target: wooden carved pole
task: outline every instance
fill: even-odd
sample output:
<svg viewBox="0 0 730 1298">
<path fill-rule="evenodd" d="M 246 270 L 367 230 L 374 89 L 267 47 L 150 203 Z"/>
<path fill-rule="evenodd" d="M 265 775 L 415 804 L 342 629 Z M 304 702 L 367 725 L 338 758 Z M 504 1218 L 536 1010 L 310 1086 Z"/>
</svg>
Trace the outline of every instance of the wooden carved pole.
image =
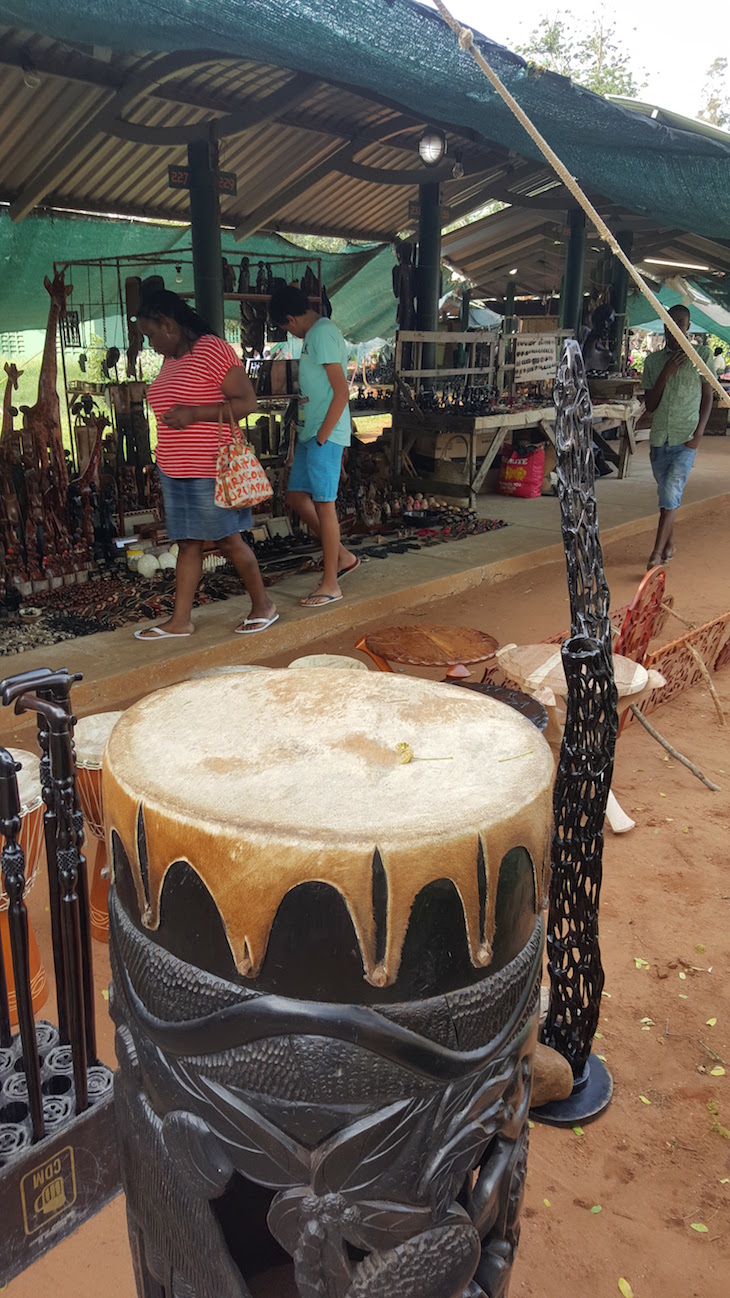
<svg viewBox="0 0 730 1298">
<path fill-rule="evenodd" d="M 598 1021 L 604 978 L 598 936 L 599 899 L 601 882 L 604 818 L 610 788 L 618 723 L 609 616 L 609 598 L 598 531 L 591 432 L 592 410 L 581 351 L 575 340 L 565 341 L 555 384 L 557 465 L 559 494 L 571 609 L 571 637 L 561 647 L 567 685 L 567 715 L 554 792 L 554 824 L 547 941 L 550 999 L 542 1040 L 570 1061 L 576 1083 L 569 1099 L 546 1106 L 535 1115 L 555 1124 L 570 1124 L 596 1116 L 610 1103 L 613 1083 L 606 1069 L 590 1052 Z"/>
<path fill-rule="evenodd" d="M 21 807 L 16 772 L 21 769 L 6 749 L 0 747 L 0 832 L 5 840 L 2 849 L 2 872 L 4 885 L 9 901 L 8 924 L 24 1067 L 34 1139 L 41 1140 L 44 1134 L 43 1102 L 41 1088 L 40 1066 L 36 1038 L 31 986 L 28 915 L 24 900 L 25 878 L 25 864 L 24 853 L 17 840 L 21 824 L 20 813 Z"/>
</svg>

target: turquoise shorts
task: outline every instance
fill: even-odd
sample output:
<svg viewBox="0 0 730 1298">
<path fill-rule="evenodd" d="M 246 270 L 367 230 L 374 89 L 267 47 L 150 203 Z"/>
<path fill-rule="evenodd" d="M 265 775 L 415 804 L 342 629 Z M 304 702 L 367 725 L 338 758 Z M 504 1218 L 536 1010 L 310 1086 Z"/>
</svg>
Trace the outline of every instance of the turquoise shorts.
<svg viewBox="0 0 730 1298">
<path fill-rule="evenodd" d="M 296 446 L 287 488 L 291 492 L 302 492 L 310 495 L 313 501 L 319 503 L 336 501 L 340 481 L 343 446 L 328 441 L 321 445 L 315 437 L 304 441 L 298 440 Z"/>
</svg>

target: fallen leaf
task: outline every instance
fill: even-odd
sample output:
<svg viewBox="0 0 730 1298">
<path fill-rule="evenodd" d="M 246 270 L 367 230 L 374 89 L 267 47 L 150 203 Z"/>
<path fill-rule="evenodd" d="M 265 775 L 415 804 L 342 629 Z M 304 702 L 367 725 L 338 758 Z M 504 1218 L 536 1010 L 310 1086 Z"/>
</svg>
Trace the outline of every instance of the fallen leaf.
<svg viewBox="0 0 730 1298">
<path fill-rule="evenodd" d="M 661 798 L 665 798 L 666 796 L 666 794 L 662 792 L 660 792 L 659 795 Z"/>
<path fill-rule="evenodd" d="M 590 1209 L 590 1213 L 594 1215 L 599 1214 L 602 1210 L 601 1205 L 593 1205 Z"/>
<path fill-rule="evenodd" d="M 726 1177 L 725 1178 L 721 1178 L 720 1183 L 721 1184 L 729 1184 L 730 1182 L 730 1178 Z"/>
<path fill-rule="evenodd" d="M 695 947 L 696 952 L 700 953 L 704 953 L 706 949 L 704 943 L 698 943 Z"/>
<path fill-rule="evenodd" d="M 713 1027 L 717 1024 L 717 1017 L 712 1017 L 706 1021 L 706 1025 Z"/>
<path fill-rule="evenodd" d="M 699 1223 L 692 1223 L 690 1228 L 698 1233 L 703 1234 L 708 1233 L 708 1228 L 705 1224 Z"/>
<path fill-rule="evenodd" d="M 107 1001 L 109 1000 L 109 993 L 108 989 L 104 988 L 101 993 L 104 1000 Z"/>
<path fill-rule="evenodd" d="M 680 980 L 686 980 L 686 974 L 684 971 L 680 971 L 678 976 Z"/>
<path fill-rule="evenodd" d="M 688 826 L 684 826 L 683 828 L 683 832 L 684 834 L 688 834 L 689 832 L 689 828 Z"/>
<path fill-rule="evenodd" d="M 680 993 L 679 996 L 680 999 L 688 1000 L 688 996 L 685 994 Z"/>
<path fill-rule="evenodd" d="M 528 1129 L 534 1129 L 535 1123 L 531 1120 L 528 1119 Z"/>
<path fill-rule="evenodd" d="M 544 1198 L 543 1202 L 546 1207 L 550 1208 L 551 1206 L 551 1202 L 548 1198 Z"/>
<path fill-rule="evenodd" d="M 637 969 L 646 969 L 650 968 L 650 963 L 643 959 L 644 958 L 633 956 L 634 962 Z"/>
<path fill-rule="evenodd" d="M 650 1032 L 651 1030 L 651 1028 L 647 1026 L 643 1026 L 641 1030 L 645 1032 Z"/>
<path fill-rule="evenodd" d="M 654 1021 L 651 1017 L 645 1016 L 639 1021 L 643 1024 L 646 1024 L 650 1026 L 654 1026 Z"/>
<path fill-rule="evenodd" d="M 599 1032 L 595 1032 L 594 1034 L 594 1038 L 597 1039 L 603 1039 L 603 1034 Z"/>
<path fill-rule="evenodd" d="M 618 1285 L 619 1290 L 623 1296 L 623 1298 L 634 1298 L 632 1287 L 627 1280 L 623 1278 L 619 1278 Z"/>
<path fill-rule="evenodd" d="M 710 1075 L 715 1077 L 724 1076 L 726 1071 L 724 1067 L 718 1065 L 710 1070 Z"/>
<path fill-rule="evenodd" d="M 583 1131 L 582 1127 L 578 1126 L 574 1126 L 572 1130 L 573 1130 L 574 1134 L 579 1137 L 583 1135 Z"/>
<path fill-rule="evenodd" d="M 651 1105 L 651 1101 L 646 1097 L 644 1095 L 640 1095 L 639 1098 L 642 1103 L 646 1105 Z"/>
<path fill-rule="evenodd" d="M 604 1055 L 600 1054 L 596 1056 L 598 1057 L 597 1058 L 603 1062 L 606 1062 L 606 1058 Z"/>
<path fill-rule="evenodd" d="M 655 828 L 653 832 L 655 836 L 659 834 L 659 829 L 657 828 Z"/>
<path fill-rule="evenodd" d="M 601 996 L 607 998 L 607 999 L 611 999 L 611 994 L 605 991 L 602 991 Z"/>
<path fill-rule="evenodd" d="M 414 755 L 412 747 L 407 742 L 399 742 L 396 746 L 396 751 L 399 756 L 399 760 L 401 764 L 408 764 L 413 761 Z"/>
</svg>

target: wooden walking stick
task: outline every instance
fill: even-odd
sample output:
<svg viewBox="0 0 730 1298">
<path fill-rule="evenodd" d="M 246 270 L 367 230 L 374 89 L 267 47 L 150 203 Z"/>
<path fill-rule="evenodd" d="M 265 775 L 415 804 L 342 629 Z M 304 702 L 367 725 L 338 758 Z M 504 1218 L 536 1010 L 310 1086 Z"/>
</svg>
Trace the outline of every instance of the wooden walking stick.
<svg viewBox="0 0 730 1298">
<path fill-rule="evenodd" d="M 24 900 L 25 878 L 25 856 L 17 840 L 21 824 L 21 806 L 16 773 L 21 768 L 6 749 L 0 747 L 0 832 L 4 839 L 2 851 L 2 876 L 9 903 L 8 920 L 12 961 L 25 1076 L 34 1138 L 39 1141 L 44 1136 L 44 1125 L 39 1056 L 36 1038 L 31 985 L 28 915 Z"/>
</svg>

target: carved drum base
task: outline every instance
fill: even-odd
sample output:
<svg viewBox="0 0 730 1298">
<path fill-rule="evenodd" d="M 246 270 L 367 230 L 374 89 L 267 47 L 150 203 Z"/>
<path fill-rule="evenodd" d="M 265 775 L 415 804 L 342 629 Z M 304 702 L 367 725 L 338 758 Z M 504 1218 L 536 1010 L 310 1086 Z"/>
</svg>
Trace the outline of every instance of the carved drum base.
<svg viewBox="0 0 730 1298">
<path fill-rule="evenodd" d="M 118 1074 L 116 1100 L 121 1163 L 139 1298 L 505 1298 L 517 1242 L 527 1154 L 527 1122 L 544 934 L 540 908 L 552 778 L 551 751 L 531 723 L 507 707 L 468 691 L 382 673 L 264 671 L 184 684 L 148 697 L 120 720 L 106 748 L 103 790 L 114 869 L 109 912 Z M 266 736 L 265 760 L 240 740 L 255 729 Z M 149 734 L 165 745 L 165 759 L 152 765 Z M 205 709 L 221 711 L 221 723 L 211 727 Z M 324 742 L 321 719 L 329 714 L 332 732 Z M 444 768 L 421 757 L 449 756 Z"/>
<path fill-rule="evenodd" d="M 118 1026 L 117 1118 L 130 1233 L 139 1294 L 146 1298 L 245 1298 L 263 1291 L 267 1275 L 290 1259 L 291 1294 L 316 1298 L 504 1298 L 517 1244 L 527 1154 L 530 1065 L 534 1048 L 543 934 L 540 922 L 522 952 L 493 978 L 426 1001 L 388 1005 L 386 1012 L 368 1007 L 317 1004 L 241 993 L 241 988 L 191 967 L 149 942 L 130 922 L 112 893 L 113 1016 Z M 140 975 L 135 987 L 120 962 Z"/>
</svg>

